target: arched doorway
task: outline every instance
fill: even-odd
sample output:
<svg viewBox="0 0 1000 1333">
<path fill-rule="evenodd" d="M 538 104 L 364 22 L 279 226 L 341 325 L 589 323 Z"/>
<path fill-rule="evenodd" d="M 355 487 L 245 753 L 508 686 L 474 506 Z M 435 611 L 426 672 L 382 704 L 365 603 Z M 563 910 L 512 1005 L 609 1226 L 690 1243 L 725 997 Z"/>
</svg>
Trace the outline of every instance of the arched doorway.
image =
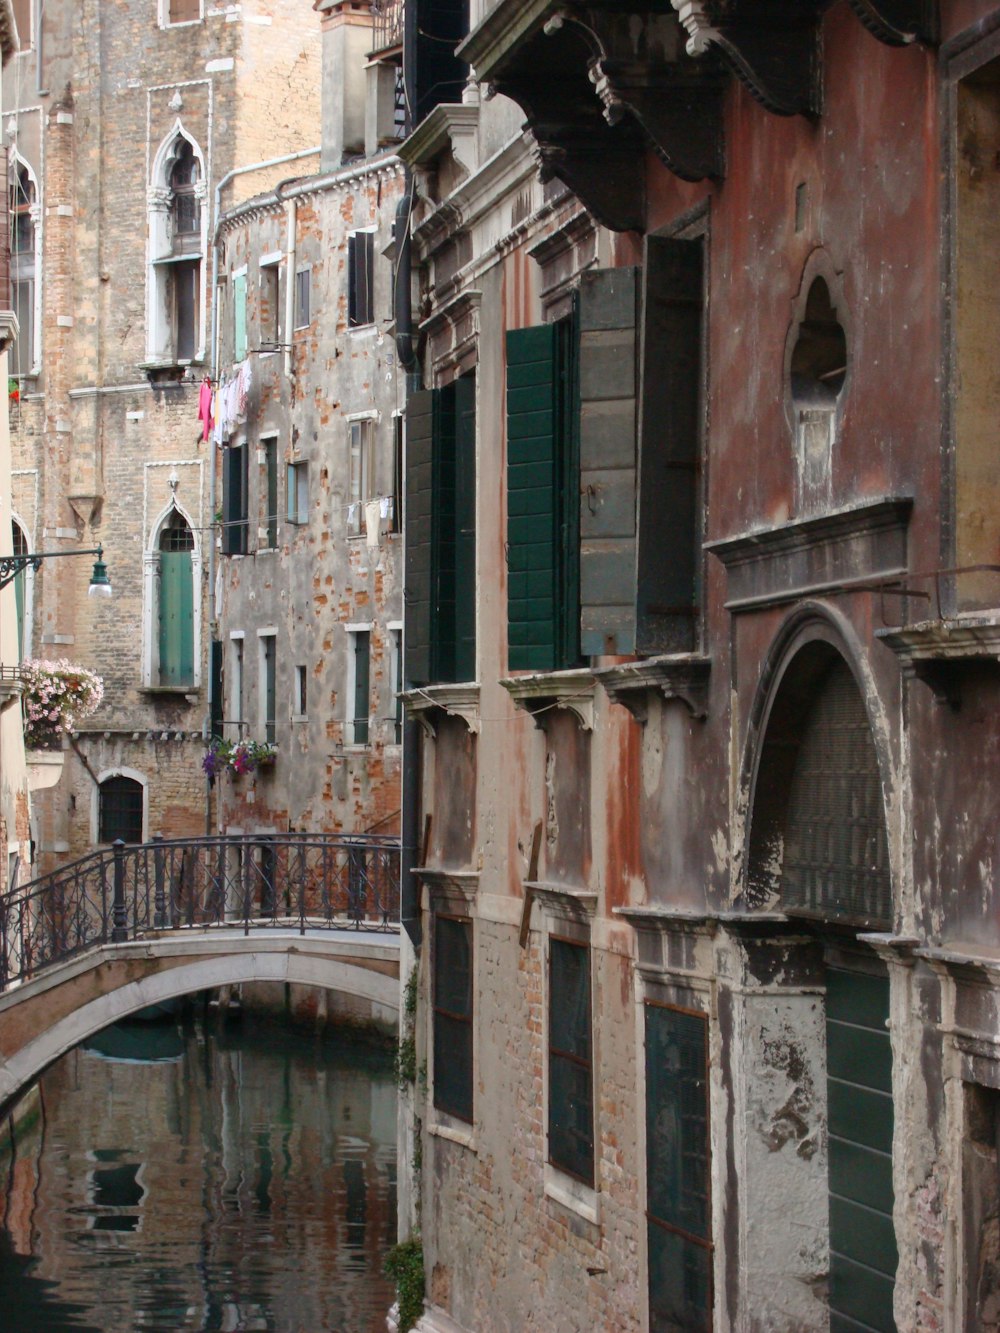
<svg viewBox="0 0 1000 1333">
<path fill-rule="evenodd" d="M 889 1033 L 889 979 L 883 963 L 863 939 L 864 933 L 892 928 L 892 894 L 884 804 L 878 755 L 862 693 L 845 658 L 827 637 L 807 641 L 787 662 L 770 702 L 755 784 L 746 895 L 753 906 L 770 904 L 811 925 L 823 948 L 826 986 L 825 1033 L 828 1168 L 829 1300 L 831 1330 L 870 1330 L 874 1333 L 894 1333 L 893 1294 L 898 1254 L 893 1222 L 892 1142 L 893 1138 L 892 1056 Z"/>
</svg>

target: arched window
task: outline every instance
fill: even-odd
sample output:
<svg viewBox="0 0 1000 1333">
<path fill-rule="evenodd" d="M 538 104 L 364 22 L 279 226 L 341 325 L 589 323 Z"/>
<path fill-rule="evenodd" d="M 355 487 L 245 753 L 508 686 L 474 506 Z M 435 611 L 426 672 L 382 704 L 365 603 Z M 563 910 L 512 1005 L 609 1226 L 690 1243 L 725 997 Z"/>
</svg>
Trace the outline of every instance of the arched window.
<svg viewBox="0 0 1000 1333">
<path fill-rule="evenodd" d="M 196 359 L 201 353 L 203 328 L 203 263 L 205 248 L 204 172 L 202 155 L 196 144 L 180 129 L 179 122 L 173 133 L 164 141 L 157 155 L 149 198 L 150 254 L 151 261 L 147 353 L 150 362 L 171 365 Z"/>
<path fill-rule="evenodd" d="M 10 208 L 11 287 L 13 307 L 18 320 L 19 332 L 11 353 L 11 371 L 16 377 L 32 374 L 36 367 L 36 264 L 38 203 L 36 185 L 32 172 L 25 162 L 15 157 L 12 166 L 9 203 Z"/>
<path fill-rule="evenodd" d="M 127 843 L 139 843 L 143 841 L 143 821 L 144 789 L 141 782 L 122 774 L 106 777 L 99 785 L 98 798 L 98 842 L 111 843 L 119 839 Z"/>
<path fill-rule="evenodd" d="M 832 492 L 833 449 L 836 436 L 838 412 L 848 370 L 848 341 L 828 281 L 822 276 L 816 276 L 810 282 L 793 331 L 788 386 L 795 431 L 797 502 L 798 510 L 822 509 L 830 503 Z"/>
<path fill-rule="evenodd" d="M 29 592 L 28 581 L 31 570 L 23 569 L 15 576 L 14 583 L 18 638 L 18 656 L 23 659 L 26 654 L 26 628 L 29 606 Z M 15 518 L 12 522 L 13 555 L 24 556 L 30 552 L 26 534 Z"/>
<path fill-rule="evenodd" d="M 157 612 L 157 623 L 159 658 L 159 685 L 164 686 L 191 686 L 195 680 L 194 583 L 192 575 L 193 533 L 183 516 L 175 508 L 159 535 L 159 592 Z"/>
</svg>

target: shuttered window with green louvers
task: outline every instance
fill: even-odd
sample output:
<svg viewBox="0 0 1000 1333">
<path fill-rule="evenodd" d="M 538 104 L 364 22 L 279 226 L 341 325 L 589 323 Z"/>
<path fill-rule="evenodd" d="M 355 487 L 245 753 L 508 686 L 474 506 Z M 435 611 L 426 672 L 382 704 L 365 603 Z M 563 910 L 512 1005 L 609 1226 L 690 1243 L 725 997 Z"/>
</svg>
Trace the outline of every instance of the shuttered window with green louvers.
<svg viewBox="0 0 1000 1333">
<path fill-rule="evenodd" d="M 545 671 L 572 666 L 578 661 L 578 542 L 577 369 L 575 320 L 507 332 L 507 464 L 508 666 L 510 670 Z"/>
<path fill-rule="evenodd" d="M 476 531 L 476 390 L 474 373 L 469 373 L 443 388 L 412 394 L 407 406 L 405 527 L 406 541 L 405 609 L 406 623 L 404 654 L 407 683 L 414 686 L 476 679 L 475 591 Z"/>
</svg>

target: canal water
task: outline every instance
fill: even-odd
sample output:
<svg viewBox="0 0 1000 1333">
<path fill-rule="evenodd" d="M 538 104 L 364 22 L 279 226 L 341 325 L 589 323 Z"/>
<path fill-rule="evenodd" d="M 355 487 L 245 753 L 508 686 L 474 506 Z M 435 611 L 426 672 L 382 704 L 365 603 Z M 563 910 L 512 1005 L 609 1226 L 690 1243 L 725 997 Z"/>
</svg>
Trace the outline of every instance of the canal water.
<svg viewBox="0 0 1000 1333">
<path fill-rule="evenodd" d="M 25 1112 L 12 1155 L 9 1125 L 0 1126 L 0 1327 L 3 1333 L 59 1333 L 70 1330 L 129 1333 L 133 1330 L 274 1330 L 278 1333 L 364 1333 L 382 1329 L 394 1295 L 382 1272 L 383 1257 L 396 1239 L 396 1090 L 391 1056 L 386 1050 L 334 1032 L 324 1036 L 246 1013 L 240 1020 L 120 1026 L 68 1054 L 40 1080 L 34 1113 Z"/>
</svg>

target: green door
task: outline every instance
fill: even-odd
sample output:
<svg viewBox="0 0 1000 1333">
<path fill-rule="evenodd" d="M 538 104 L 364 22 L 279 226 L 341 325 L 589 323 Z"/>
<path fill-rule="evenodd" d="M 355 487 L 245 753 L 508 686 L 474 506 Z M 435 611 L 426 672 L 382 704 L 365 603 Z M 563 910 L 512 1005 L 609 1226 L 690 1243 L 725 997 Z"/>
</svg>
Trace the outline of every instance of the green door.
<svg viewBox="0 0 1000 1333">
<path fill-rule="evenodd" d="M 160 551 L 159 642 L 160 684 L 167 686 L 182 686 L 194 684 L 194 614 L 191 557 L 190 551 Z"/>
<path fill-rule="evenodd" d="M 830 1333 L 895 1333 L 892 1305 L 898 1254 L 893 1224 L 892 1141 L 893 1130 L 892 1059 L 887 1022 L 889 1014 L 889 978 L 838 968 L 828 969 L 826 1024 L 828 1067 L 830 1257 Z"/>
</svg>

